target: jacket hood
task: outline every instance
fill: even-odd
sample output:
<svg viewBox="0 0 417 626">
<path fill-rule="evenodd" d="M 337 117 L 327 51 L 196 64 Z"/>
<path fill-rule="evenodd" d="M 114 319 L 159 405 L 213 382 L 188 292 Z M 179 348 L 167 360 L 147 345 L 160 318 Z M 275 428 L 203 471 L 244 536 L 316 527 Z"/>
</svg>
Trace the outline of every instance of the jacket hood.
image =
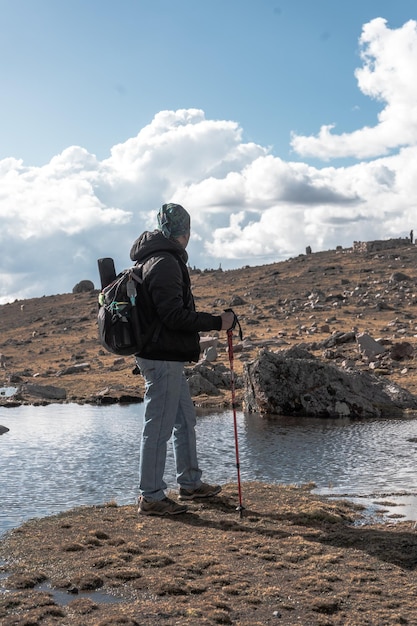
<svg viewBox="0 0 417 626">
<path fill-rule="evenodd" d="M 137 238 L 133 244 L 130 253 L 130 257 L 132 261 L 138 262 L 142 262 L 145 258 L 165 252 L 169 252 L 179 256 L 186 264 L 188 260 L 188 255 L 185 249 L 177 242 L 167 238 L 158 230 L 153 231 L 146 231 Z"/>
</svg>

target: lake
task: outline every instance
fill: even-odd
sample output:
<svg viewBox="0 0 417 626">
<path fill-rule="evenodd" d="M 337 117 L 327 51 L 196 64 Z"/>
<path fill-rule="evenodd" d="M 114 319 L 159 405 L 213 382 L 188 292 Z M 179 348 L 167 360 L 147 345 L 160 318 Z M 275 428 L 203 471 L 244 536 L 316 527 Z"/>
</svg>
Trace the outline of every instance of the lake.
<svg viewBox="0 0 417 626">
<path fill-rule="evenodd" d="M 0 424 L 10 429 L 0 437 L 0 534 L 30 518 L 50 515 L 81 505 L 91 505 L 114 501 L 121 505 L 136 502 L 139 445 L 143 416 L 143 404 L 98 407 L 89 405 L 57 404 L 42 407 L 24 406 L 1 410 Z M 281 418 L 267 419 L 237 412 L 241 476 L 242 481 L 256 480 L 279 484 L 301 484 L 314 481 L 318 493 L 358 500 L 371 507 L 387 499 L 393 504 L 392 512 L 404 515 L 403 519 L 417 520 L 417 419 L 360 420 L 297 418 Z M 205 481 L 221 483 L 237 482 L 232 410 L 220 413 L 202 412 L 198 417 L 197 435 L 200 463 Z M 170 488 L 176 488 L 173 452 L 170 444 L 167 463 L 166 480 Z"/>
</svg>

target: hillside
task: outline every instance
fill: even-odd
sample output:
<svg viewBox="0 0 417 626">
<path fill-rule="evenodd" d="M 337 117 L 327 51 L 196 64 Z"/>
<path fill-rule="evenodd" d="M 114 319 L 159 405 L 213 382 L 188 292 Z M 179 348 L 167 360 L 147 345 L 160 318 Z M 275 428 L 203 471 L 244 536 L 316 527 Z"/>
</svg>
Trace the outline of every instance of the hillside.
<svg viewBox="0 0 417 626">
<path fill-rule="evenodd" d="M 339 345 L 332 350 L 325 351 L 313 345 L 337 333 L 352 331 L 369 333 L 374 338 L 382 338 L 387 346 L 408 341 L 414 348 L 416 343 L 417 267 L 417 247 L 403 239 L 383 243 L 384 249 L 357 251 L 342 249 L 307 254 L 274 264 L 230 270 L 192 271 L 192 284 L 198 310 L 220 312 L 231 305 L 239 317 L 244 333 L 243 345 L 236 334 L 234 341 L 236 374 L 241 372 L 245 361 L 252 360 L 263 346 L 276 350 L 302 343 L 309 344 L 317 356 L 334 359 L 335 363 L 349 357 L 361 368 L 375 367 L 362 357 L 355 342 Z M 97 296 L 96 292 L 56 295 L 18 301 L 0 306 L 0 351 L 4 365 L 0 372 L 0 388 L 27 382 L 64 388 L 67 394 L 67 401 L 82 402 L 131 399 L 143 395 L 142 378 L 133 374 L 134 364 L 133 357 L 119 358 L 104 351 L 98 342 L 96 324 Z M 405 359 L 378 363 L 376 369 L 413 393 L 417 393 L 417 379 L 414 355 Z M 197 405 L 228 406 L 231 394 L 225 392 L 220 396 L 195 398 Z M 226 336 L 223 332 L 220 337 L 218 361 L 229 367 Z"/>
</svg>

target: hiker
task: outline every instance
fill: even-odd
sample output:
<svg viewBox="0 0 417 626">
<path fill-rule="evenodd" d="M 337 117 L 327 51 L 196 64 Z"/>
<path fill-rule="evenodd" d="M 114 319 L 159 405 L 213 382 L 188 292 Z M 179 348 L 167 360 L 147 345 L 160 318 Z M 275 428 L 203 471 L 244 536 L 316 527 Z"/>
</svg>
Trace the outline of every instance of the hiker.
<svg viewBox="0 0 417 626">
<path fill-rule="evenodd" d="M 199 331 L 228 330 L 233 326 L 234 314 L 228 311 L 216 316 L 206 312 L 196 312 L 187 265 L 188 257 L 186 249 L 190 236 L 190 215 L 181 205 L 170 203 L 162 206 L 157 215 L 158 228 L 152 232 L 146 231 L 134 242 L 130 254 L 132 260 L 143 263 L 143 281 L 144 291 L 149 297 L 144 298 L 142 312 L 145 326 L 154 328 L 151 338 L 136 356 L 136 362 L 145 382 L 145 411 L 140 453 L 139 515 L 173 515 L 186 512 L 188 507 L 169 498 L 165 495 L 164 475 L 168 440 L 173 436 L 177 481 L 179 485 L 179 501 L 213 497 L 221 491 L 221 486 L 202 482 L 197 458 L 195 429 L 196 423 L 196 414 L 184 372 L 184 362 L 198 361 L 200 353 Z"/>
<path fill-rule="evenodd" d="M 410 243 L 413 244 L 413 230 L 410 230 Z"/>
</svg>

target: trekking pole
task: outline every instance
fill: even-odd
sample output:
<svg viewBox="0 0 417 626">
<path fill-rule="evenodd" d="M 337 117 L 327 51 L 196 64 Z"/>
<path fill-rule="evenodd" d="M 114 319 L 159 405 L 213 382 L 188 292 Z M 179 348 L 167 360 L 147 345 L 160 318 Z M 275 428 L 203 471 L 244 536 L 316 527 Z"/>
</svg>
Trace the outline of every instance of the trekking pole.
<svg viewBox="0 0 417 626">
<path fill-rule="evenodd" d="M 232 309 L 226 309 L 226 312 L 232 312 L 234 315 L 234 319 L 232 327 L 227 330 L 228 346 L 228 351 L 231 375 L 231 383 L 232 405 L 234 425 L 235 450 L 237 474 L 238 492 L 239 505 L 236 510 L 239 512 L 239 517 L 242 518 L 244 507 L 242 503 L 242 494 L 240 474 L 239 448 L 238 441 L 237 419 L 236 412 L 235 387 L 234 365 L 233 348 L 233 330 L 238 324 L 239 330 L 239 336 L 241 340 L 243 339 L 242 330 L 240 324 L 236 315 Z"/>
</svg>

